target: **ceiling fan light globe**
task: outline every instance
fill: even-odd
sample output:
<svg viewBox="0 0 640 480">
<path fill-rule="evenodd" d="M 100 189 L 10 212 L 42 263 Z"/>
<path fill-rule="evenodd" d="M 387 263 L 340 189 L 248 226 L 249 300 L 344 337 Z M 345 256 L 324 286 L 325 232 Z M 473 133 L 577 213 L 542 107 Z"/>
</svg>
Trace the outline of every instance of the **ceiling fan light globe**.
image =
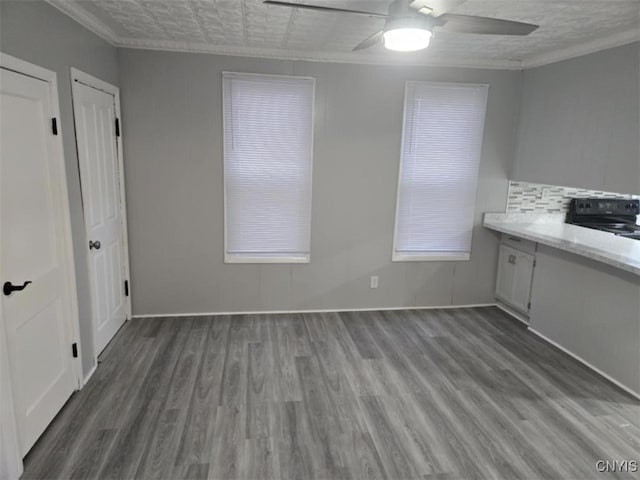
<svg viewBox="0 0 640 480">
<path fill-rule="evenodd" d="M 408 52 L 421 50 L 428 47 L 433 34 L 430 30 L 422 28 L 410 28 L 396 28 L 385 31 L 383 37 L 384 46 L 390 50 Z"/>
</svg>

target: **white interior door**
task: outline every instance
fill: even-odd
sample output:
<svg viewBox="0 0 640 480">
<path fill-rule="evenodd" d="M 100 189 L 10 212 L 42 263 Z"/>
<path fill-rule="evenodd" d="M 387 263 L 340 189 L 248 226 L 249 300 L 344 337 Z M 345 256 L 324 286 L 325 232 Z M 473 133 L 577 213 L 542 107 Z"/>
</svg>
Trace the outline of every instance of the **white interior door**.
<svg viewBox="0 0 640 480">
<path fill-rule="evenodd" d="M 70 236 L 68 218 L 68 204 L 64 166 L 59 138 L 53 135 L 52 120 L 58 103 L 51 96 L 51 86 L 49 82 L 0 68 L 0 203 L 1 217 L 0 274 L 2 279 L 1 308 L 7 336 L 9 367 L 20 452 L 25 455 L 79 384 L 72 354 L 73 322 L 77 320 L 73 263 L 70 253 Z"/>
<path fill-rule="evenodd" d="M 128 312 L 128 300 L 125 294 L 128 289 L 126 270 L 125 224 L 117 140 L 115 128 L 116 122 L 114 95 L 78 82 L 73 83 L 73 101 L 85 220 L 89 253 L 89 264 L 92 298 L 96 355 L 101 352 L 126 320 Z"/>
</svg>

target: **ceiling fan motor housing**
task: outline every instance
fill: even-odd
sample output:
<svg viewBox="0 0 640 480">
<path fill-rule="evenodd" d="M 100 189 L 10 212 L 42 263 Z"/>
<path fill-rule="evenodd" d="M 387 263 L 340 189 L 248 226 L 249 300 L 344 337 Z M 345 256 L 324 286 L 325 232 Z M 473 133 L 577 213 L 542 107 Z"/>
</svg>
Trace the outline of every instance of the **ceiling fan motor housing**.
<svg viewBox="0 0 640 480">
<path fill-rule="evenodd" d="M 433 28 L 444 23 L 430 15 L 426 15 L 418 12 L 409 7 L 410 1 L 404 0 L 395 0 L 389 5 L 388 14 L 384 28 L 385 31 L 401 28 L 413 28 L 429 30 L 433 32 Z"/>
<path fill-rule="evenodd" d="M 428 30 L 433 32 L 433 28 L 439 24 L 431 17 L 426 17 L 422 18 L 411 14 L 406 16 L 394 17 L 391 16 L 386 19 L 384 29 L 386 31 L 402 28 L 412 28 Z"/>
</svg>

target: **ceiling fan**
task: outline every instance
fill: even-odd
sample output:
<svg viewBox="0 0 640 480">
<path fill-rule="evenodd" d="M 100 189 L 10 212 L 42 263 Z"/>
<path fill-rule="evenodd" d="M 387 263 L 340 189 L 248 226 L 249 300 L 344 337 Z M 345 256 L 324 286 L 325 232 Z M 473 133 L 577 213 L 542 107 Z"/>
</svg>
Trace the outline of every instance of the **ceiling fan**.
<svg viewBox="0 0 640 480">
<path fill-rule="evenodd" d="M 384 28 L 370 36 L 355 47 L 353 51 L 365 49 L 382 42 L 387 49 L 399 51 L 414 51 L 426 48 L 429 44 L 435 28 L 449 32 L 500 35 L 527 35 L 537 29 L 538 25 L 492 18 L 446 13 L 466 0 L 394 0 L 389 6 L 387 14 L 317 5 L 273 0 L 263 0 L 264 4 L 319 11 L 355 14 L 385 19 Z"/>
</svg>

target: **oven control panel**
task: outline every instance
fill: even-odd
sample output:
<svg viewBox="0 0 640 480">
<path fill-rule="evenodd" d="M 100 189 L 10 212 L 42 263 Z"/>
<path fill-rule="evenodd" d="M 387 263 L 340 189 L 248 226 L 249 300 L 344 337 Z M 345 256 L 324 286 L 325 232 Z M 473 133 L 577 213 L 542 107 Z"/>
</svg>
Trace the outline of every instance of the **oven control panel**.
<svg viewBox="0 0 640 480">
<path fill-rule="evenodd" d="M 640 214 L 640 200 L 636 199 L 622 199 L 600 198 L 572 198 L 570 205 L 570 212 L 579 215 L 636 215 Z"/>
</svg>

